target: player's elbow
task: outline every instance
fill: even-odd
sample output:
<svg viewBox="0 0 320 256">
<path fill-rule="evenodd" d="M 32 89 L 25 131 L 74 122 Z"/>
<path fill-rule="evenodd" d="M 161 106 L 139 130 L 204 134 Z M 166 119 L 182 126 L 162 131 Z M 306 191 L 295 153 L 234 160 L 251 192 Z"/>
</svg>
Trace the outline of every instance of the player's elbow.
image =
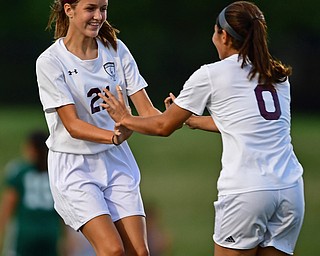
<svg viewBox="0 0 320 256">
<path fill-rule="evenodd" d="M 158 125 L 158 129 L 156 130 L 156 134 L 157 136 L 166 137 L 170 136 L 175 130 L 176 129 L 171 129 L 173 128 L 169 126 L 164 123 Z"/>
<path fill-rule="evenodd" d="M 159 133 L 158 131 L 156 135 L 155 133 L 156 136 L 164 137 L 168 137 L 173 133 L 171 132 L 163 131 L 159 131 Z"/>
<path fill-rule="evenodd" d="M 77 139 L 79 138 L 79 135 L 76 129 L 74 129 L 71 127 L 68 129 L 67 130 L 68 132 L 72 138 Z"/>
<path fill-rule="evenodd" d="M 71 137 L 75 139 L 79 139 L 81 137 L 79 128 L 78 127 L 76 124 L 68 124 L 70 125 L 66 126 L 65 127 Z"/>
</svg>

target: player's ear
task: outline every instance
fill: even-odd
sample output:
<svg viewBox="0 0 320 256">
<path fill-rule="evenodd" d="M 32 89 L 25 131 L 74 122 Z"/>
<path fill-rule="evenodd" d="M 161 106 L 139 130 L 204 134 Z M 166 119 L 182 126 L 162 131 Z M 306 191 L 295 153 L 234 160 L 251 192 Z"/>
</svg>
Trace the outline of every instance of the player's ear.
<svg viewBox="0 0 320 256">
<path fill-rule="evenodd" d="M 72 9 L 70 4 L 69 3 L 65 3 L 67 4 L 64 4 L 63 8 L 64 8 L 65 13 L 67 17 L 72 18 L 73 16 L 73 9 Z"/>
<path fill-rule="evenodd" d="M 222 43 L 226 45 L 227 45 L 231 39 L 228 33 L 224 30 L 223 29 L 221 35 Z"/>
</svg>

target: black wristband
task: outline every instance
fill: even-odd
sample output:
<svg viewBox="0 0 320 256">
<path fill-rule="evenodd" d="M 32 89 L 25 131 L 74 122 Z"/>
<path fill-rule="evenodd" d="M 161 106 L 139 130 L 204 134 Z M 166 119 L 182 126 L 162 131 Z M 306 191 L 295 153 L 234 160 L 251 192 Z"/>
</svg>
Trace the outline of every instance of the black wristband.
<svg viewBox="0 0 320 256">
<path fill-rule="evenodd" d="M 113 135 L 112 138 L 112 143 L 117 146 L 121 145 L 119 144 L 121 143 L 116 143 L 114 140 L 115 135 Z"/>
</svg>

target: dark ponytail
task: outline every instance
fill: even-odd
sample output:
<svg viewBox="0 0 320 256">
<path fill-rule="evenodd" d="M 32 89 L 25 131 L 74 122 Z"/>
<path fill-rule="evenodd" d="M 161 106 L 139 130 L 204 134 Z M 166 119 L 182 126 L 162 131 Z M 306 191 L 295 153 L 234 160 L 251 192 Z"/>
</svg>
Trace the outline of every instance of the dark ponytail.
<svg viewBox="0 0 320 256">
<path fill-rule="evenodd" d="M 284 65 L 279 61 L 274 59 L 269 52 L 267 38 L 267 26 L 263 14 L 255 4 L 244 1 L 237 1 L 226 7 L 224 13 L 225 19 L 229 25 L 239 37 L 236 38 L 229 33 L 231 37 L 233 47 L 239 51 L 239 55 L 242 59 L 241 67 L 243 67 L 250 62 L 252 64 L 252 68 L 249 73 L 249 80 L 253 79 L 257 74 L 259 75 L 258 79 L 259 83 L 266 84 L 272 84 L 285 81 L 290 74 L 291 76 L 291 68 Z M 229 31 L 222 27 L 227 32 Z"/>
</svg>

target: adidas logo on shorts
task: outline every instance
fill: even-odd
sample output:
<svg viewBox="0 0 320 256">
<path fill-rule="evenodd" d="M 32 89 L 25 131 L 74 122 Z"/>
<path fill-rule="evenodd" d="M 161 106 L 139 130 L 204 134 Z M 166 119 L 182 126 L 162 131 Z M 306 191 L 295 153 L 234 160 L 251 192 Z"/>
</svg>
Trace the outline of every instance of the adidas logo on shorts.
<svg viewBox="0 0 320 256">
<path fill-rule="evenodd" d="M 233 237 L 231 236 L 227 237 L 225 240 L 226 242 L 235 243 L 235 241 Z"/>
</svg>

